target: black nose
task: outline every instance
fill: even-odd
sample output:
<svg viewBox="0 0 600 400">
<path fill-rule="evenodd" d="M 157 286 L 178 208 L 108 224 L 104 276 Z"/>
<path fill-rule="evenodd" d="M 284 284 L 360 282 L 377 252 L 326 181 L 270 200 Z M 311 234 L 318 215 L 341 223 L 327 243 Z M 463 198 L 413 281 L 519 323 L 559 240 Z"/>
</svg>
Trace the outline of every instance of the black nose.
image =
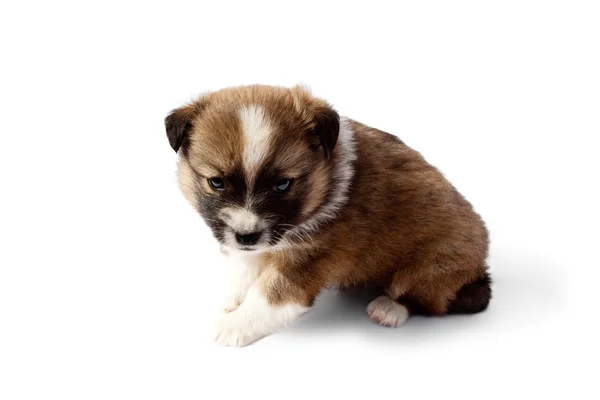
<svg viewBox="0 0 600 400">
<path fill-rule="evenodd" d="M 253 245 L 257 243 L 261 236 L 261 232 L 253 232 L 251 233 L 246 234 L 242 234 L 236 233 L 235 235 L 237 242 L 242 245 Z"/>
</svg>

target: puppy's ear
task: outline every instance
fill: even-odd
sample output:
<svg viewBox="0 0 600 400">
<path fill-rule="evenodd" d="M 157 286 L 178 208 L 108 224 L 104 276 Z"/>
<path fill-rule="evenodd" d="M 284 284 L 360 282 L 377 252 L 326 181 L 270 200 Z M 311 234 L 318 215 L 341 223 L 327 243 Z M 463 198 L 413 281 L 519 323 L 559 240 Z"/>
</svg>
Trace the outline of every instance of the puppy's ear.
<svg viewBox="0 0 600 400">
<path fill-rule="evenodd" d="M 336 111 L 329 107 L 323 106 L 316 107 L 314 118 L 315 126 L 314 131 L 319 138 L 323 150 L 326 157 L 330 158 L 332 152 L 337 142 L 340 126 L 340 117 Z"/>
<path fill-rule="evenodd" d="M 310 126 L 311 136 L 311 142 L 316 136 L 320 144 L 326 157 L 330 158 L 332 152 L 335 147 L 338 138 L 340 125 L 340 118 L 337 112 L 326 102 L 316 97 L 312 96 L 310 89 L 306 85 L 299 84 L 291 89 L 292 98 L 297 112 L 304 119 L 307 126 Z"/>
<path fill-rule="evenodd" d="M 189 132 L 192 128 L 192 122 L 195 117 L 199 115 L 204 105 L 204 101 L 200 99 L 195 102 L 184 106 L 174 110 L 166 117 L 164 121 L 169 142 L 172 148 L 177 152 L 180 148 L 188 139 Z"/>
</svg>

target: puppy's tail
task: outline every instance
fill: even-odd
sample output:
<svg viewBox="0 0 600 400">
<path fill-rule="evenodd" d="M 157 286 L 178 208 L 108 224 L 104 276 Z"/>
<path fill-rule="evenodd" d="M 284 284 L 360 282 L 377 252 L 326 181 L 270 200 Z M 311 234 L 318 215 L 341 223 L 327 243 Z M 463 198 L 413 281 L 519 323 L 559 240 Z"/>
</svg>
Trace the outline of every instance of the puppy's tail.
<svg viewBox="0 0 600 400">
<path fill-rule="evenodd" d="M 492 296 L 491 285 L 491 278 L 488 272 L 486 271 L 483 277 L 472 283 L 467 284 L 462 287 L 457 294 L 456 298 L 451 302 L 448 308 L 448 314 L 470 314 L 484 311 L 487 307 Z"/>
</svg>

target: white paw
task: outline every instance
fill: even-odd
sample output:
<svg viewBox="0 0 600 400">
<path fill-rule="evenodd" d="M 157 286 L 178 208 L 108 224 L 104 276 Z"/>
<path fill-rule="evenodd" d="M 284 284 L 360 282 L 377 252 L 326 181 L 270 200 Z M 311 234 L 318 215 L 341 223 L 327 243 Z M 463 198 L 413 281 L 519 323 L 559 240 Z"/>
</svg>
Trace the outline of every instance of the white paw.
<svg viewBox="0 0 600 400">
<path fill-rule="evenodd" d="M 223 310 L 225 313 L 229 313 L 236 310 L 240 305 L 242 303 L 234 296 L 229 297 L 224 303 Z"/>
<path fill-rule="evenodd" d="M 248 324 L 244 323 L 244 320 L 238 316 L 236 312 L 232 312 L 225 315 L 218 324 L 217 327 L 214 342 L 227 346 L 243 347 L 248 345 L 261 338 L 254 334 Z"/>
<path fill-rule="evenodd" d="M 389 296 L 380 296 L 374 300 L 368 305 L 367 310 L 369 317 L 380 325 L 391 327 L 397 327 L 404 323 L 408 319 L 409 315 L 408 309 L 404 306 L 394 301 Z"/>
</svg>

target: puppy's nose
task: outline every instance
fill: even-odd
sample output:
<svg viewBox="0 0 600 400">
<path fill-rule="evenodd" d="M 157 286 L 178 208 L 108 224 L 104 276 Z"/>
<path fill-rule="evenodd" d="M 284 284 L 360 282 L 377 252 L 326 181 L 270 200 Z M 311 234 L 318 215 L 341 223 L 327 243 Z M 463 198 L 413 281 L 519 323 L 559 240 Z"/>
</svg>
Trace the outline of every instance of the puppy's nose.
<svg viewBox="0 0 600 400">
<path fill-rule="evenodd" d="M 252 245 L 256 244 L 259 240 L 261 236 L 262 232 L 258 231 L 259 232 L 254 232 L 245 234 L 235 233 L 236 240 L 239 244 L 244 245 Z"/>
</svg>

